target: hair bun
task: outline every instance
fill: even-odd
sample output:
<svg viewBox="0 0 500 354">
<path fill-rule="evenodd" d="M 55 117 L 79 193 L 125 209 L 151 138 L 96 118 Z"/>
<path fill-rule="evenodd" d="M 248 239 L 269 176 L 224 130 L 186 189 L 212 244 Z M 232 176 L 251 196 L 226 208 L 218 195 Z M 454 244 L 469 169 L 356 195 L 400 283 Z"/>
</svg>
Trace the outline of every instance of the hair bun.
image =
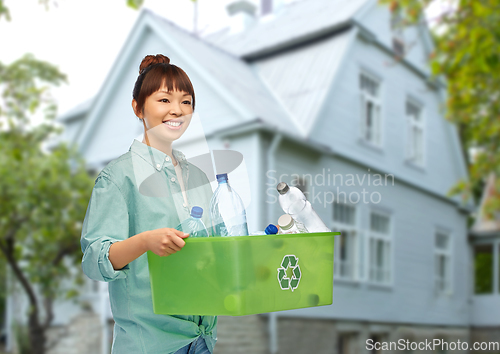
<svg viewBox="0 0 500 354">
<path fill-rule="evenodd" d="M 147 67 L 157 64 L 162 63 L 168 64 L 170 63 L 170 59 L 168 57 L 161 54 L 156 54 L 158 55 L 147 55 L 142 61 L 140 65 L 139 73 L 141 74 Z"/>
</svg>

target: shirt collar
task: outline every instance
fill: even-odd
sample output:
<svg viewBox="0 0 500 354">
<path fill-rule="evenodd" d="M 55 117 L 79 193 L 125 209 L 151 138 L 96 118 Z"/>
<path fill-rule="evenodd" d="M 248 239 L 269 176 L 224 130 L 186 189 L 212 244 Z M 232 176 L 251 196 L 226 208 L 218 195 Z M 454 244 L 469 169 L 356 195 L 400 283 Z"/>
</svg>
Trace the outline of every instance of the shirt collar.
<svg viewBox="0 0 500 354">
<path fill-rule="evenodd" d="M 129 149 L 129 151 L 133 152 L 141 157 L 152 166 L 159 171 L 166 165 L 167 163 L 168 167 L 174 168 L 171 158 L 167 154 L 136 139 L 135 138 Z M 185 162 L 185 155 L 177 149 L 172 149 L 173 155 L 178 162 L 182 167 Z"/>
</svg>

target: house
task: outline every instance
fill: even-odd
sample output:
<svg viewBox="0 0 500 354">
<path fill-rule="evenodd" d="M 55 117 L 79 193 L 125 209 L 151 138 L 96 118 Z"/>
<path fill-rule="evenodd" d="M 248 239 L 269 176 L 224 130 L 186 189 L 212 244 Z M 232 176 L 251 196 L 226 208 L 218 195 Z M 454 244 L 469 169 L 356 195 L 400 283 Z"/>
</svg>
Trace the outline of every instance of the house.
<svg viewBox="0 0 500 354">
<path fill-rule="evenodd" d="M 143 9 L 101 88 L 93 99 L 83 103 L 59 118 L 66 129 L 63 139 L 76 143 L 88 162 L 89 170 L 98 171 L 110 161 L 127 151 L 133 139 L 140 138 L 143 129 L 131 110 L 131 93 L 142 58 L 148 54 L 165 54 L 189 75 L 196 90 L 198 131 L 191 138 L 176 145 L 188 156 L 196 156 L 201 151 L 231 149 L 243 153 L 252 197 L 247 206 L 249 230 L 263 230 L 268 223 L 276 221 L 282 212 L 276 200 L 276 185 L 280 180 L 295 185 L 303 190 L 325 223 L 343 235 L 336 240 L 334 263 L 334 305 L 237 318 L 220 318 L 217 353 L 233 353 L 237 343 L 245 353 L 360 353 L 371 351 L 366 342 L 419 342 L 424 340 L 465 341 L 471 337 L 471 319 L 483 304 L 471 304 L 472 260 L 466 217 L 475 209 L 472 202 L 464 204 L 459 196 L 449 197 L 446 192 L 459 180 L 468 178 L 456 128 L 443 117 L 442 108 L 446 98 L 446 85 L 439 80 L 431 80 L 426 58 L 434 47 L 428 30 L 423 24 L 401 30 L 397 14 L 373 0 L 303 0 L 285 4 L 278 1 L 264 0 L 259 4 L 243 0 L 230 3 L 231 27 L 199 38 L 152 12 Z M 95 314 L 96 328 L 101 328 L 102 353 L 109 350 L 111 316 L 106 284 L 89 282 L 82 297 Z M 56 324 L 64 324 L 81 313 L 80 307 L 65 307 Z"/>
</svg>

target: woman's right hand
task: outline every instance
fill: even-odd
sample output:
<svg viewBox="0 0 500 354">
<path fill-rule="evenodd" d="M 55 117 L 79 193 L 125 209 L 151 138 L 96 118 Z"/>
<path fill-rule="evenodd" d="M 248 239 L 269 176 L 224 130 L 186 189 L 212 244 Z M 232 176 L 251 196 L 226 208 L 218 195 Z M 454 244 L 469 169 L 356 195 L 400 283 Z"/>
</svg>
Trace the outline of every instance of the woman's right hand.
<svg viewBox="0 0 500 354">
<path fill-rule="evenodd" d="M 146 250 L 149 250 L 156 254 L 160 256 L 167 256 L 177 252 L 185 245 L 184 239 L 190 235 L 188 234 L 173 228 L 161 228 L 159 229 L 152 230 L 144 232 L 144 239 L 146 247 Z"/>
</svg>

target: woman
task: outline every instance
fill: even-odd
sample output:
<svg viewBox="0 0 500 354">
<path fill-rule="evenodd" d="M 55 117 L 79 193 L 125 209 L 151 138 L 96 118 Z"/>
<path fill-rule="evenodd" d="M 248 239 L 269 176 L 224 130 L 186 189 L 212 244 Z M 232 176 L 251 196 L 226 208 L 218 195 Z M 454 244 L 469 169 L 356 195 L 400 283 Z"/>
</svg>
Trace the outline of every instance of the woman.
<svg viewBox="0 0 500 354">
<path fill-rule="evenodd" d="M 83 224 L 81 243 L 83 253 L 82 266 L 84 273 L 93 280 L 109 282 L 109 295 L 113 317 L 115 321 L 112 348 L 112 354 L 212 353 L 216 340 L 217 316 L 175 316 L 154 314 L 153 309 L 147 257 L 148 250 L 160 256 L 167 256 L 181 250 L 188 235 L 173 228 L 188 217 L 192 206 L 201 206 L 205 212 L 202 218 L 206 225 L 210 225 L 208 213 L 212 189 L 205 173 L 187 161 L 181 152 L 172 148 L 172 142 L 180 138 L 189 126 L 195 105 L 195 96 L 191 82 L 183 70 L 169 63 L 169 58 L 162 55 L 148 55 L 143 59 L 133 93 L 132 106 L 136 115 L 144 124 L 144 138 L 142 142 L 134 139 L 129 151 L 112 161 L 101 171 L 96 179 Z"/>
</svg>

